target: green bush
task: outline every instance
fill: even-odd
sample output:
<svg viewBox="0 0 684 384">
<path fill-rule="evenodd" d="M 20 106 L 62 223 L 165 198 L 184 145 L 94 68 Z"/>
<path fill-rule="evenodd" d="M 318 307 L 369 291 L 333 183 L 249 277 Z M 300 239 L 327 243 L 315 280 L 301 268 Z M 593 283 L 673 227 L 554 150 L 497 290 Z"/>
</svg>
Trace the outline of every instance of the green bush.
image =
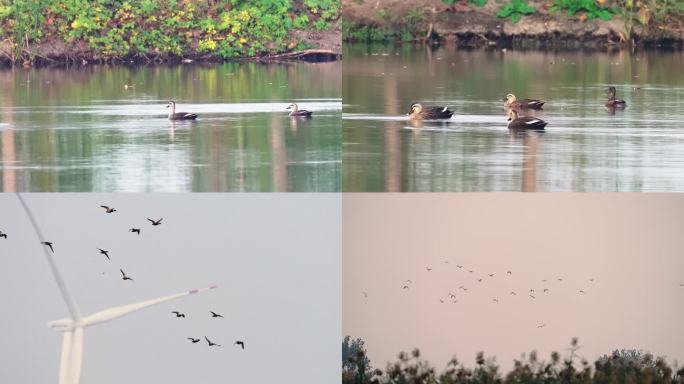
<svg viewBox="0 0 684 384">
<path fill-rule="evenodd" d="M 9 40 L 16 48 L 13 56 L 31 56 L 31 46 L 53 39 L 58 39 L 68 43 L 84 42 L 97 54 L 105 59 L 139 55 L 183 55 L 195 52 L 212 54 L 221 58 L 229 58 L 282 52 L 303 44 L 291 37 L 290 31 L 294 28 L 324 30 L 340 17 L 340 0 L 217 0 L 210 2 L 198 2 L 186 0 L 0 0 L 0 40 Z"/>
<path fill-rule="evenodd" d="M 496 16 L 500 18 L 510 18 L 515 24 L 519 21 L 523 15 L 535 13 L 536 9 L 532 5 L 527 4 L 527 0 L 511 0 L 508 4 L 504 5 L 497 13 Z"/>
<path fill-rule="evenodd" d="M 599 18 L 603 20 L 611 20 L 616 12 L 611 8 L 598 6 L 594 0 L 555 0 L 555 1 L 551 9 L 554 11 L 566 10 L 569 16 L 573 16 L 579 12 L 585 12 L 588 19 L 592 19 Z"/>
</svg>

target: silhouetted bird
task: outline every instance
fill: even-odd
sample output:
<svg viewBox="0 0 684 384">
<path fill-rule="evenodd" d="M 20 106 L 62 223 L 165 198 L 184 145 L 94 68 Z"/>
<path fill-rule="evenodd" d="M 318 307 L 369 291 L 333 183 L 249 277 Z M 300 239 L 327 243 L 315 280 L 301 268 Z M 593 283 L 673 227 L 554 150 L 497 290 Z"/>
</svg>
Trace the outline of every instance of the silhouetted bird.
<svg viewBox="0 0 684 384">
<path fill-rule="evenodd" d="M 53 253 L 54 253 L 53 244 L 52 242 L 41 242 L 41 244 L 48 246 Z"/>
<path fill-rule="evenodd" d="M 439 298 L 440 303 L 444 303 L 444 300 L 440 299 Z"/>
<path fill-rule="evenodd" d="M 589 281 L 592 282 L 596 279 L 593 278 L 590 278 Z"/>
<path fill-rule="evenodd" d="M 540 324 L 542 325 L 538 325 L 537 328 L 543 328 L 547 325 L 545 324 Z"/>
<path fill-rule="evenodd" d="M 449 292 L 449 296 L 453 299 L 457 298 L 456 297 L 455 295 Z"/>
<path fill-rule="evenodd" d="M 406 280 L 405 283 L 409 283 L 412 284 L 412 281 L 410 280 Z"/>
<path fill-rule="evenodd" d="M 475 271 L 471 270 L 468 270 L 469 273 L 473 273 Z"/>
<path fill-rule="evenodd" d="M 530 298 L 535 299 L 535 296 L 531 295 L 529 295 Z"/>
<path fill-rule="evenodd" d="M 121 268 L 120 271 L 122 275 L 122 280 L 128 280 L 133 281 L 133 279 L 127 276 L 123 270 Z"/>
<path fill-rule="evenodd" d="M 212 311 L 209 312 L 212 314 L 212 318 L 219 318 L 217 317 L 223 318 L 223 316 Z"/>
<path fill-rule="evenodd" d="M 104 208 L 106 213 L 112 213 L 117 211 L 117 210 L 111 207 L 110 207 L 103 205 L 99 206 L 103 208 Z"/>
<path fill-rule="evenodd" d="M 0 232 L 0 237 L 5 237 L 3 238 L 7 239 L 7 234 L 2 232 L 1 230 Z"/>
<path fill-rule="evenodd" d="M 205 339 L 210 347 L 212 346 L 216 346 L 221 347 L 221 345 L 211 342 L 205 335 Z"/>
<path fill-rule="evenodd" d="M 107 257 L 108 260 L 110 260 L 110 258 L 108 254 L 108 251 L 98 248 L 97 248 L 100 252 L 102 254 Z"/>
<path fill-rule="evenodd" d="M 464 267 L 461 265 L 457 265 L 457 269 L 458 268 L 460 269 Z"/>
<path fill-rule="evenodd" d="M 426 269 L 428 272 L 432 270 L 432 268 L 426 267 Z"/>
<path fill-rule="evenodd" d="M 546 288 L 542 291 L 546 293 L 547 292 L 549 292 L 549 290 L 550 289 Z"/>
<path fill-rule="evenodd" d="M 478 282 L 482 282 L 483 279 L 482 278 L 478 278 L 477 280 Z"/>
<path fill-rule="evenodd" d="M 548 282 L 547 281 L 546 279 L 544 279 L 540 281 L 544 282 Z"/>
<path fill-rule="evenodd" d="M 494 302 L 498 303 L 499 301 L 499 300 L 495 298 L 491 300 L 495 301 Z"/>
<path fill-rule="evenodd" d="M 535 290 L 534 289 L 530 289 L 529 292 L 535 292 Z"/>
<path fill-rule="evenodd" d="M 556 279 L 559 281 L 560 281 L 564 280 L 561 278 Z"/>
<path fill-rule="evenodd" d="M 401 288 L 403 289 L 407 289 L 410 287 L 406 285 L 405 285 Z"/>
<path fill-rule="evenodd" d="M 237 341 L 233 344 L 240 345 L 243 350 L 245 349 L 245 345 L 243 341 L 239 341 L 239 340 Z"/>
<path fill-rule="evenodd" d="M 190 338 L 186 338 L 189 340 L 193 343 L 197 343 L 201 340 L 200 339 Z"/>
<path fill-rule="evenodd" d="M 162 222 L 163 218 L 158 219 L 160 220 L 155 221 L 151 219 L 147 218 L 147 220 L 151 222 L 153 226 L 156 226 L 161 225 L 161 220 Z"/>
<path fill-rule="evenodd" d="M 493 277 L 494 276 L 493 272 L 492 274 L 488 274 L 489 277 Z"/>
<path fill-rule="evenodd" d="M 171 313 L 175 314 L 177 318 L 184 318 L 186 317 L 185 314 L 181 313 L 177 311 L 172 311 Z"/>
<path fill-rule="evenodd" d="M 579 293 L 584 294 L 585 294 L 585 291 L 581 290 L 579 290 Z"/>
<path fill-rule="evenodd" d="M 367 292 L 363 291 L 362 293 L 366 299 L 368 296 Z"/>
<path fill-rule="evenodd" d="M 141 229 L 137 228 L 132 228 L 128 230 L 130 231 L 128 232 L 137 233 L 139 236 L 141 232 Z"/>
<path fill-rule="evenodd" d="M 510 295 L 516 295 L 516 292 L 512 291 L 511 290 Z"/>
<path fill-rule="evenodd" d="M 512 271 L 508 270 L 507 273 L 507 274 L 511 275 L 509 274 L 512 274 Z"/>
</svg>

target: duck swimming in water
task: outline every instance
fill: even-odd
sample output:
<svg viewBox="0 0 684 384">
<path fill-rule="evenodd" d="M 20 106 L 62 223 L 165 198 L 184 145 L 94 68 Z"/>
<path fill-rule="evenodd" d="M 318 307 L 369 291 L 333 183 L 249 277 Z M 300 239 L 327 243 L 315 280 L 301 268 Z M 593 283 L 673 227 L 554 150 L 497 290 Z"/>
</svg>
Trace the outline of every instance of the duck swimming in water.
<svg viewBox="0 0 684 384">
<path fill-rule="evenodd" d="M 517 100 L 516 96 L 512 94 L 508 94 L 505 99 L 504 106 L 505 108 L 522 109 L 528 109 L 541 110 L 545 102 L 540 100 L 532 99 L 527 99 Z"/>
<path fill-rule="evenodd" d="M 525 116 L 519 117 L 516 110 L 512 109 L 509 113 L 508 124 L 508 128 L 514 130 L 543 130 L 548 123 L 546 121 L 533 117 L 529 116 Z"/>
<path fill-rule="evenodd" d="M 305 110 L 299 110 L 297 104 L 293 102 L 286 109 L 292 110 L 291 111 L 289 115 L 289 116 L 296 117 L 311 117 L 312 113 L 311 111 Z"/>
<path fill-rule="evenodd" d="M 198 117 L 196 114 L 184 112 L 176 112 L 175 109 L 176 105 L 174 101 L 169 101 L 167 104 L 166 108 L 171 108 L 168 118 L 170 120 L 194 120 Z"/>
<path fill-rule="evenodd" d="M 410 108 L 410 112 L 408 114 L 409 117 L 414 120 L 426 120 L 443 119 L 447 119 L 452 118 L 453 112 L 446 107 L 436 106 L 423 108 L 421 104 L 417 103 L 413 103 Z"/>
<path fill-rule="evenodd" d="M 608 88 L 608 94 L 609 98 L 605 104 L 606 107 L 611 108 L 624 108 L 626 107 L 626 103 L 624 100 L 620 100 L 615 98 L 616 94 L 616 89 L 613 85 Z"/>
</svg>

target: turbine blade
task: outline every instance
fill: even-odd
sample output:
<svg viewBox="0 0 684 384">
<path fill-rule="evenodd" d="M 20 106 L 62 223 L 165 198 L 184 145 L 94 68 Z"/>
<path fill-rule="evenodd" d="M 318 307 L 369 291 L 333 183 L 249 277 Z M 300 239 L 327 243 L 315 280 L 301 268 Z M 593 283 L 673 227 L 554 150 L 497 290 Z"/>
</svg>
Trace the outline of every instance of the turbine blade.
<svg viewBox="0 0 684 384">
<path fill-rule="evenodd" d="M 79 384 L 80 380 L 82 362 L 83 354 L 83 349 L 84 329 L 80 327 L 75 328 L 72 343 L 72 347 L 69 366 L 69 384 Z"/>
<path fill-rule="evenodd" d="M 126 305 L 119 306 L 103 310 L 95 313 L 84 318 L 81 323 L 83 327 L 89 326 L 109 321 L 148 307 L 186 296 L 205 291 L 217 288 L 217 284 L 206 288 L 196 289 L 176 294 Z"/>
<path fill-rule="evenodd" d="M 75 302 L 70 292 L 59 271 L 54 258 L 54 254 L 50 254 L 45 247 L 41 247 L 49 263 L 55 279 L 73 320 L 77 321 L 81 320 L 81 315 Z M 37 236 L 41 242 L 45 241 L 41 231 L 27 204 L 19 193 L 16 194 L 22 205 Z"/>
<path fill-rule="evenodd" d="M 69 370 L 70 366 L 72 345 L 73 335 L 73 331 L 67 331 L 63 333 L 63 338 L 61 355 L 59 375 L 59 384 L 69 384 L 69 377 L 70 373 Z"/>
</svg>

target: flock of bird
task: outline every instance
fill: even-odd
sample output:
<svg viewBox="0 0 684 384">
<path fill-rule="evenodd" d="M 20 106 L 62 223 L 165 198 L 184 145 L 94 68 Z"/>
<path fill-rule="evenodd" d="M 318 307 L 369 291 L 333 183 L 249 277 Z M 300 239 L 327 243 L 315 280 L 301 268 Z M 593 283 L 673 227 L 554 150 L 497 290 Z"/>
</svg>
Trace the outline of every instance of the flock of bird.
<svg viewBox="0 0 684 384">
<path fill-rule="evenodd" d="M 479 273 L 475 269 L 470 269 L 460 264 L 456 265 L 457 270 L 466 274 L 473 284 L 466 285 L 462 284 L 453 290 L 445 292 L 443 296 L 437 297 L 438 303 L 443 304 L 448 302 L 454 304 L 459 303 L 458 299 L 472 290 L 475 290 L 488 280 L 496 278 L 497 274 L 489 272 L 485 274 Z M 495 305 L 503 301 L 503 297 L 507 296 L 512 298 L 526 294 L 528 300 L 535 300 L 540 295 L 549 295 L 552 291 L 551 283 L 556 282 L 559 284 L 566 280 L 562 277 L 558 277 L 554 279 L 540 279 L 537 283 L 542 283 L 541 287 L 532 283 L 526 291 L 514 290 L 509 290 L 505 296 L 497 296 L 491 298 L 491 302 Z M 407 279 L 400 283 L 400 290 L 405 291 L 410 291 L 414 285 L 413 280 Z M 577 295 L 586 295 L 589 290 L 583 287 L 578 287 L 574 289 Z M 512 278 L 514 274 L 512 270 L 507 270 L 502 274 L 507 278 Z M 586 279 L 585 283 L 592 284 L 597 280 L 593 277 Z M 425 266 L 426 273 L 433 273 L 434 268 L 430 266 Z M 370 296 L 366 290 L 361 292 L 365 300 Z M 546 328 L 546 323 L 537 325 L 537 328 Z M 443 264 L 447 265 L 452 263 L 448 260 L 443 260 Z M 684 284 L 679 285 L 684 287 Z"/>
<path fill-rule="evenodd" d="M 41 241 L 42 245 L 49 248 L 52 253 L 55 254 L 55 249 L 54 242 L 50 241 Z M 98 247 L 99 254 L 104 256 L 109 261 L 111 262 L 110 251 Z M 116 208 L 104 205 L 99 206 L 104 209 L 105 213 L 110 214 L 117 212 Z M 123 281 L 135 281 L 132 277 L 128 276 L 122 268 L 119 268 Z M 147 219 L 153 227 L 161 225 L 163 218 L 160 218 L 156 220 L 148 218 Z M 204 337 L 209 347 L 221 347 L 222 345 L 213 342 L 205 336 Z M 172 311 L 176 318 L 186 318 L 186 314 L 176 311 Z M 211 318 L 224 318 L 221 314 L 210 310 Z M 140 235 L 142 230 L 139 228 L 130 228 L 129 231 L 138 235 Z M 245 347 L 245 342 L 241 340 L 237 340 L 234 344 L 240 346 L 244 351 Z M 193 344 L 197 343 L 201 340 L 193 337 L 188 337 L 187 340 L 190 340 Z M 0 237 L 7 239 L 8 238 L 7 234 L 0 230 Z"/>
<path fill-rule="evenodd" d="M 546 102 L 534 99 L 524 99 L 518 100 L 514 94 L 508 94 L 504 100 L 504 109 L 507 113 L 508 121 L 508 128 L 511 130 L 544 130 L 548 122 L 536 117 L 524 115 L 520 116 L 518 111 L 533 111 L 542 110 L 543 106 Z M 418 103 L 413 103 L 410 108 L 408 115 L 412 120 L 442 120 L 449 119 L 453 116 L 454 112 L 447 107 L 438 106 L 424 107 Z M 624 100 L 616 99 L 616 89 L 613 85 L 608 88 L 608 99 L 604 105 L 612 114 L 617 109 L 625 109 L 626 103 Z"/>
<path fill-rule="evenodd" d="M 169 120 L 197 120 L 198 115 L 194 113 L 184 112 L 176 112 L 176 105 L 175 101 L 168 101 L 166 108 L 170 108 L 170 111 L 168 117 Z M 290 110 L 289 116 L 294 117 L 298 117 L 309 118 L 312 116 L 312 112 L 307 110 L 299 109 L 296 103 L 292 102 L 285 110 Z"/>
</svg>

